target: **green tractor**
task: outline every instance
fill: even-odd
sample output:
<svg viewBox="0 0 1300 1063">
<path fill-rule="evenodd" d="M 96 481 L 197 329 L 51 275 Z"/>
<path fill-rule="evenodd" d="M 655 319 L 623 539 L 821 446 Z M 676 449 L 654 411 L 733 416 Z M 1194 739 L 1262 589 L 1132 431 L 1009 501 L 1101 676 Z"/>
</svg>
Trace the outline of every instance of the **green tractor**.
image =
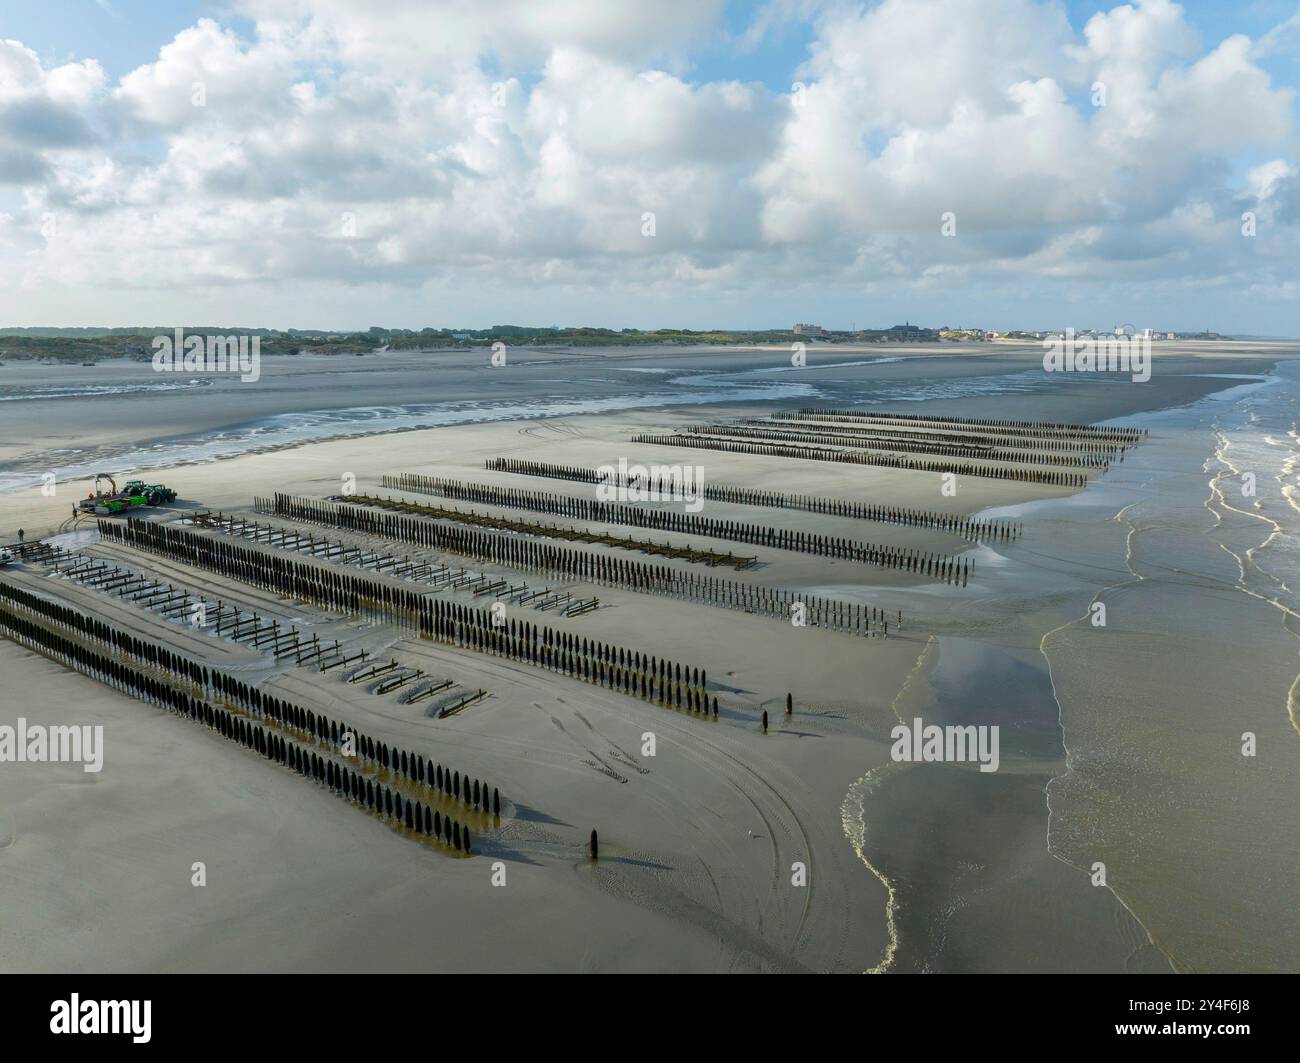
<svg viewBox="0 0 1300 1063">
<path fill-rule="evenodd" d="M 100 499 L 93 509 L 95 513 L 103 515 L 115 514 L 129 509 L 166 504 L 174 501 L 177 496 L 176 491 L 162 484 L 148 484 L 140 480 L 127 481 L 121 491 Z"/>
</svg>

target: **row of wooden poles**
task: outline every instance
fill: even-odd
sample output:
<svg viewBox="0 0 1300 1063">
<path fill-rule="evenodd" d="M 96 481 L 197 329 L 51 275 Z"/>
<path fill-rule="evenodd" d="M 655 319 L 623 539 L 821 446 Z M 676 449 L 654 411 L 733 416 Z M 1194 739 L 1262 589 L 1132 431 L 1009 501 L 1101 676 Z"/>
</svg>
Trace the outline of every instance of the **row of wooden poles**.
<svg viewBox="0 0 1300 1063">
<path fill-rule="evenodd" d="M 270 654 L 278 661 L 291 661 L 298 666 L 311 666 L 323 673 L 338 667 L 360 663 L 365 668 L 368 650 L 347 656 L 339 641 L 322 643 L 317 634 L 308 638 L 293 627 L 282 628 L 276 618 L 266 623 L 258 613 L 225 605 L 221 600 L 211 603 L 204 597 L 136 573 L 108 561 L 58 550 L 45 559 L 55 572 L 90 589 L 113 594 L 129 602 L 153 610 L 168 619 L 189 618 L 193 627 Z M 381 696 L 425 678 L 424 670 L 405 666 L 393 660 L 386 664 L 371 662 L 366 673 L 359 670 L 346 678 L 352 684 L 383 675 L 374 692 Z M 487 691 L 480 689 L 464 693 L 439 709 L 438 717 L 446 719 L 487 696 Z M 456 685 L 452 679 L 433 680 L 427 687 L 411 691 L 403 704 L 412 704 L 451 690 Z"/>
<path fill-rule="evenodd" d="M 1060 454 L 1010 449 L 994 445 L 985 445 L 931 442 L 915 438 L 897 439 L 893 444 L 840 429 L 811 430 L 788 427 L 753 427 L 741 424 L 700 424 L 681 428 L 684 435 L 770 441 L 778 443 L 812 444 L 896 453 L 905 452 L 992 461 L 1040 465 L 1077 467 L 1105 471 L 1109 466 L 1109 459 L 1105 455 L 1084 453 Z"/>
<path fill-rule="evenodd" d="M 1147 435 L 1149 430 L 1078 423 L 979 418 L 874 412 L 850 409 L 825 409 L 806 407 L 793 411 L 775 411 L 772 417 L 863 422 L 919 428 L 926 427 L 949 429 L 983 430 L 1003 434 L 1018 434 L 1033 437 L 1090 439 L 1111 441 L 1134 445 Z"/>
<path fill-rule="evenodd" d="M 792 509 L 894 525 L 929 528 L 949 533 L 973 542 L 990 541 L 1008 542 L 1020 537 L 1024 527 L 1017 523 L 993 519 L 981 520 L 962 514 L 948 514 L 925 510 L 752 488 L 730 484 L 696 481 L 689 489 L 707 500 L 764 508 Z M 649 501 L 679 500 L 685 489 L 675 467 L 649 466 L 645 476 L 621 475 L 593 468 L 498 457 L 487 459 L 485 466 L 489 471 L 634 489 L 650 493 Z M 402 483 L 416 483 L 432 479 L 414 474 L 401 474 L 395 477 L 385 477 L 385 484 L 392 478 L 395 487 L 403 490 Z"/>
<path fill-rule="evenodd" d="M 747 455 L 769 456 L 826 461 L 916 471 L 974 476 L 1004 480 L 1074 488 L 1087 486 L 1086 474 L 1033 469 L 1005 468 L 994 465 L 978 465 L 971 462 L 942 461 L 786 444 L 760 444 L 703 436 L 647 434 L 633 435 L 631 443 L 708 450 Z"/>
<path fill-rule="evenodd" d="M 697 535 L 899 569 L 916 570 L 917 563 L 933 560 L 936 565 L 951 558 L 908 549 L 896 554 L 882 545 L 746 523 L 706 518 L 694 514 L 652 509 L 616 502 L 609 502 L 430 477 L 382 477 L 384 487 L 509 508 L 521 508 L 588 522 L 618 523 L 687 535 Z M 355 500 L 379 506 L 383 504 L 357 495 Z M 961 562 L 953 570 L 966 572 Z"/>
<path fill-rule="evenodd" d="M 490 597 L 500 602 L 529 607 L 544 612 L 554 609 L 563 616 L 580 616 L 599 608 L 599 598 L 579 598 L 570 591 L 545 587 L 539 590 L 530 588 L 526 581 L 518 584 L 490 575 L 396 555 L 383 551 L 367 549 L 322 535 L 304 534 L 297 528 L 287 528 L 218 513 L 205 512 L 190 515 L 196 525 L 282 549 L 292 550 L 320 560 L 351 565 L 371 572 L 425 585 L 431 589 L 470 592 L 477 598 Z M 274 513 L 274 500 L 255 497 L 254 508 L 257 513 Z"/>
<path fill-rule="evenodd" d="M 933 443 L 1065 453 L 1079 453 L 1112 458 L 1120 456 L 1126 448 L 1126 444 L 1089 437 L 1084 438 L 1060 437 L 1046 433 L 1031 435 L 987 429 L 950 429 L 932 425 L 890 424 L 873 421 L 844 420 L 831 417 L 812 417 L 778 412 L 763 418 L 739 418 L 728 423 L 784 427 L 799 426 L 807 430 L 836 434 L 845 438 L 903 443 L 914 440 Z"/>
<path fill-rule="evenodd" d="M 291 659 L 298 666 L 310 664 L 325 670 L 333 664 L 344 663 L 337 640 L 332 647 L 315 636 L 309 638 L 296 628 L 273 619 L 266 623 L 259 614 L 219 601 L 211 602 L 201 595 L 101 559 L 56 549 L 43 560 L 53 567 L 53 572 L 92 590 L 112 594 L 135 605 L 152 610 L 167 619 L 188 619 L 193 626 L 259 650 L 271 652 L 277 661 Z"/>
<path fill-rule="evenodd" d="M 723 565 L 742 570 L 753 566 L 756 558 L 685 546 L 676 546 L 668 542 L 660 543 L 580 529 L 560 528 L 537 521 L 507 519 L 493 515 L 426 505 L 397 499 L 361 494 L 339 496 L 333 500 L 355 505 L 362 505 L 499 531 L 594 544 L 644 553 L 694 563 L 704 563 L 711 567 Z"/>
<path fill-rule="evenodd" d="M 82 626 L 77 620 L 89 621 L 83 613 L 60 606 L 0 581 L 0 593 L 7 603 L 0 608 L 0 630 L 20 644 L 128 694 L 202 725 L 260 755 L 315 780 L 342 797 L 373 812 L 397 826 L 468 853 L 472 845 L 468 827 L 418 799 L 383 781 L 384 774 L 368 779 L 366 762 L 360 762 L 360 770 L 288 738 L 291 717 L 252 712 L 252 701 L 237 707 L 230 702 L 231 691 L 219 682 L 210 689 L 227 700 L 217 707 L 193 691 L 201 689 L 193 682 L 194 662 L 181 660 L 168 651 L 157 654 L 131 653 L 140 648 L 138 639 L 98 620 Z M 473 787 L 487 812 L 486 788 L 476 781 Z M 93 648 L 94 641 L 108 645 L 113 652 L 105 653 Z M 298 728 L 323 746 L 320 733 Z M 148 661 L 149 671 L 122 658 Z M 426 796 L 433 796 L 432 784 L 425 786 Z M 281 710 L 287 703 L 269 699 Z M 65 635 L 59 629 L 76 631 L 76 636 Z M 209 672 L 211 679 L 230 679 Z M 499 809 L 499 795 L 494 792 L 494 801 Z"/>
<path fill-rule="evenodd" d="M 258 500 L 259 511 L 300 522 L 315 523 L 414 544 L 423 548 L 462 555 L 512 568 L 700 602 L 718 607 L 789 620 L 794 613 L 802 615 L 807 624 L 865 637 L 888 634 L 888 622 L 882 609 L 720 578 L 529 541 L 516 537 L 449 527 L 431 520 L 376 511 L 365 507 L 278 494 L 268 503 Z"/>
<path fill-rule="evenodd" d="M 125 524 L 101 520 L 101 533 L 109 540 L 165 556 L 295 598 L 413 628 L 424 637 L 533 665 L 672 707 L 703 712 L 708 704 L 706 671 L 530 622 L 500 624 L 490 611 L 436 599 L 369 578 L 338 573 L 185 528 L 132 519 Z"/>
</svg>

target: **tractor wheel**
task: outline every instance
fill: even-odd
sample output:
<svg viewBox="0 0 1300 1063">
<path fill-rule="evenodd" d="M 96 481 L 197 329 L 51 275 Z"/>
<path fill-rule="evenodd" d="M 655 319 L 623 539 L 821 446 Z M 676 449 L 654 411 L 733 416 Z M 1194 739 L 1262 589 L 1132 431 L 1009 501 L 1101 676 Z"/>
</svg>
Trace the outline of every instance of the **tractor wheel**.
<svg viewBox="0 0 1300 1063">
<path fill-rule="evenodd" d="M 158 506 L 160 499 L 158 492 L 150 492 L 147 497 L 147 501 L 150 506 Z"/>
</svg>

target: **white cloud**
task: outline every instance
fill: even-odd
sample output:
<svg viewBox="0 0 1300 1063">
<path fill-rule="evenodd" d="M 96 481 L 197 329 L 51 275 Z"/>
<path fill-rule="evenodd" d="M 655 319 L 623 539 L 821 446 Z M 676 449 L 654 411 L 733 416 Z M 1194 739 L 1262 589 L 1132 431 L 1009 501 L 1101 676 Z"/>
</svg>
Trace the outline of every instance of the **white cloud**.
<svg viewBox="0 0 1300 1063">
<path fill-rule="evenodd" d="M 250 115 L 264 122 L 283 114 L 291 105 L 292 56 L 277 40 L 267 40 L 246 48 L 233 32 L 206 18 L 180 33 L 161 49 L 157 62 L 140 67 L 123 77 L 113 95 L 127 118 L 165 129 L 176 129 L 206 121 L 222 122 L 222 117 L 248 108 Z"/>
<path fill-rule="evenodd" d="M 0 40 L 0 184 L 31 185 L 50 178 L 50 154 L 90 143 L 97 137 L 88 113 L 104 88 L 105 74 L 94 60 L 65 64 L 46 71 L 36 54 L 15 40 Z"/>
<path fill-rule="evenodd" d="M 689 49 L 715 31 L 723 15 L 724 0 L 658 0 L 654 3 L 622 3 L 609 0 L 493 0 L 388 0 L 380 7 L 348 0 L 238 0 L 236 10 L 256 22 L 264 37 L 286 43 L 295 42 L 317 54 L 330 54 L 349 67 L 445 83 L 488 56 L 507 66 L 535 67 L 544 63 L 555 49 L 576 48 L 633 65 L 684 60 Z"/>
<path fill-rule="evenodd" d="M 247 38 L 209 18 L 179 32 L 156 59 L 110 84 L 94 60 L 47 69 L 19 43 L 0 44 L 0 178 L 24 189 L 0 263 L 0 280 L 62 295 L 112 287 L 129 306 L 140 292 L 260 307 L 269 292 L 370 295 L 384 305 L 408 305 L 411 321 L 429 322 L 422 290 L 562 293 L 571 318 L 645 290 L 706 306 L 712 292 L 765 315 L 772 292 L 935 290 L 960 285 L 1193 279 L 1283 292 L 1297 262 L 1297 192 L 1291 90 L 1274 85 L 1258 63 L 1259 44 L 1237 35 L 1206 48 L 1176 5 L 1159 0 L 1113 8 L 1073 31 L 1058 6 L 1026 0 L 886 0 L 871 7 L 782 0 L 762 10 L 739 45 L 750 49 L 790 18 L 812 18 L 816 39 L 802 68 L 777 73 L 774 84 L 806 83 L 796 97 L 748 81 L 694 76 L 690 55 L 721 34 L 722 3 L 622 5 L 602 0 L 496 4 L 392 2 L 382 12 L 341 0 L 240 0 L 256 30 Z M 1237 233 L 1244 201 L 1269 222 L 1249 248 Z M 166 317 L 146 303 L 125 313 L 130 321 Z M 940 236 L 940 214 L 955 213 L 958 236 Z M 1105 107 L 1088 105 L 1096 82 L 1105 86 Z M 655 213 L 655 236 L 643 236 L 644 213 Z"/>
</svg>

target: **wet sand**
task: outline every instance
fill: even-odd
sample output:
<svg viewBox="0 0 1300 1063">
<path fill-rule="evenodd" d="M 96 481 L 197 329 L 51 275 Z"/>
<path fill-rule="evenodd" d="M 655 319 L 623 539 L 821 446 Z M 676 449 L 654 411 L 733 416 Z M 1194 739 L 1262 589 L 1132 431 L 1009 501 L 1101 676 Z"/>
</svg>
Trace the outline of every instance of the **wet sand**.
<svg viewBox="0 0 1300 1063">
<path fill-rule="evenodd" d="M 273 432 L 249 452 L 158 473 L 182 491 L 178 506 L 247 511 L 254 494 L 336 494 L 346 473 L 373 487 L 382 473 L 413 471 L 579 495 L 581 485 L 483 472 L 491 455 L 586 465 L 628 460 L 702 463 L 712 481 L 952 512 L 1012 514 L 1027 527 L 1016 544 L 974 547 L 938 531 L 719 504 L 716 516 L 975 557 L 977 576 L 961 591 L 889 570 L 764 548 L 744 580 L 903 610 L 906 622 L 886 640 L 864 640 L 624 590 L 576 585 L 608 606 L 570 624 L 575 632 L 707 664 L 725 710 L 713 725 L 554 676 L 358 625 L 366 644 L 428 659 L 493 693 L 484 710 L 438 722 L 385 701 L 347 703 L 376 733 L 433 746 L 501 781 L 525 809 L 472 860 L 440 860 L 196 729 L 0 641 L 15 711 L 107 726 L 106 770 L 93 778 L 70 766 L 0 771 L 0 797 L 16 921 L 5 969 L 1098 971 L 1296 969 L 1296 734 L 1286 701 L 1300 668 L 1285 612 L 1240 583 L 1234 555 L 1258 545 L 1260 520 L 1216 530 L 1205 463 L 1221 445 L 1197 402 L 1234 382 L 1204 373 L 1263 373 L 1294 350 L 1253 346 L 1171 353 L 1148 386 L 1034 375 L 1033 351 L 809 351 L 841 363 L 902 354 L 903 361 L 781 372 L 784 353 L 606 351 L 522 356 L 553 364 L 493 370 L 466 361 L 451 403 L 532 403 L 533 417 L 291 444 Z M 931 397 L 905 404 L 908 412 L 1070 420 L 1127 417 L 1154 436 L 1083 493 L 967 476 L 948 498 L 933 474 L 627 444 L 629 435 L 731 414 L 878 395 L 882 409 L 902 405 L 893 388 Z M 291 400 L 302 411 L 439 401 L 447 385 L 416 387 L 423 365 L 359 387 L 353 366 L 333 366 L 331 383 L 272 366 L 275 394 L 225 384 L 160 394 L 0 403 L 3 472 L 26 476 L 71 442 L 82 451 L 68 465 L 147 450 L 165 459 L 170 441 L 233 431 Z M 891 763 L 889 727 L 911 718 L 1002 727 L 1001 769 Z M 58 528 L 82 484 L 46 498 L 34 486 L 0 493 L 0 530 Z M 340 705 L 338 686 L 295 670 L 270 681 L 286 695 Z M 554 417 L 550 404 L 652 398 L 662 390 L 691 401 Z M 329 632 L 340 626 L 318 610 L 245 589 L 249 601 Z M 733 394 L 775 380 L 781 396 L 742 403 Z M 1098 594 L 1109 609 L 1105 630 L 1080 621 Z M 603 860 L 585 860 L 585 835 L 599 824 Z M 1257 732 L 1261 756 L 1243 763 L 1239 738 Z M 210 886 L 189 886 L 191 861 L 207 861 Z M 193 584 L 208 578 L 164 563 L 168 574 Z M 489 884 L 495 860 L 506 864 L 509 886 Z M 646 731 L 660 739 L 654 759 L 639 753 Z M 1107 887 L 1091 885 L 1093 862 L 1107 864 Z M 791 884 L 795 862 L 807 864 L 809 886 Z M 781 714 L 787 689 L 795 693 L 796 715 Z M 1250 562 L 1268 572 L 1268 548 Z"/>
</svg>

